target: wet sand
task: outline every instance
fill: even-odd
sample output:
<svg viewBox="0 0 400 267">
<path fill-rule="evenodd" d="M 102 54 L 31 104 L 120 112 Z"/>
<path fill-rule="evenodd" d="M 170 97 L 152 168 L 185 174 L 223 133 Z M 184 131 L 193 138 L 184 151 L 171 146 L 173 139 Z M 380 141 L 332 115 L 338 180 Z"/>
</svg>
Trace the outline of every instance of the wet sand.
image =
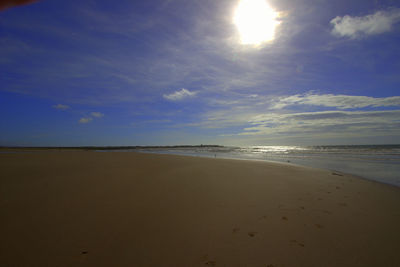
<svg viewBox="0 0 400 267">
<path fill-rule="evenodd" d="M 400 266 L 400 189 L 335 172 L 273 163 L 120 152 L 69 151 L 65 152 L 49 152 L 0 154 L 0 266 L 228 266 L 396 266 Z"/>
</svg>

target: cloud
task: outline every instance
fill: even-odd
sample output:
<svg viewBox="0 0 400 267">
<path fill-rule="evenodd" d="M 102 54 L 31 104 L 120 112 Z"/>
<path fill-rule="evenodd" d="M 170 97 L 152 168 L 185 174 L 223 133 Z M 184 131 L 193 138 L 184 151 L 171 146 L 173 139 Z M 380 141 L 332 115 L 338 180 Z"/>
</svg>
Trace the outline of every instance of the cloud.
<svg viewBox="0 0 400 267">
<path fill-rule="evenodd" d="M 91 122 L 93 119 L 100 118 L 104 116 L 104 114 L 100 112 L 91 112 L 89 116 L 83 117 L 79 120 L 79 123 L 84 124 Z"/>
<path fill-rule="evenodd" d="M 33 3 L 39 1 L 37 0 L 1 0 L 0 3 L 0 11 L 9 8 L 17 6 L 19 6 Z"/>
<path fill-rule="evenodd" d="M 357 135 L 374 135 L 379 134 L 383 135 L 400 133 L 400 110 L 393 110 L 391 111 L 331 111 L 313 112 L 286 114 L 279 114 L 275 113 L 265 114 L 261 114 L 254 116 L 250 122 L 252 126 L 245 128 L 237 135 L 271 135 L 275 134 L 279 135 L 283 134 L 288 135 L 325 134 L 348 135 L 354 134 Z"/>
<path fill-rule="evenodd" d="M 70 106 L 62 104 L 56 104 L 58 105 L 53 105 L 52 107 L 59 110 L 65 110 L 70 108 Z"/>
<path fill-rule="evenodd" d="M 320 95 L 310 92 L 305 94 L 300 94 L 287 97 L 279 98 L 272 107 L 272 109 L 279 109 L 283 108 L 287 106 L 296 105 L 306 105 L 319 106 L 330 107 L 340 109 L 349 109 L 369 107 L 381 107 L 400 106 L 400 96 L 387 97 L 381 98 L 377 98 L 365 96 L 338 95 L 330 94 L 322 94 Z"/>
<path fill-rule="evenodd" d="M 400 9 L 396 8 L 391 10 L 383 11 L 377 11 L 376 13 L 360 17 L 354 17 L 347 15 L 342 17 L 338 16 L 331 20 L 330 23 L 333 25 L 332 34 L 341 37 L 346 37 L 355 38 L 367 35 L 374 35 L 383 33 L 391 31 L 393 25 L 399 21 L 400 21 Z"/>
<path fill-rule="evenodd" d="M 17 79 L 10 81 L 7 90 L 35 95 L 46 98 L 58 97 L 72 103 L 96 106 L 129 102 L 152 103 L 161 100 L 177 101 L 166 98 L 177 90 L 192 88 L 192 84 L 201 85 L 201 95 L 219 93 L 228 98 L 233 91 L 262 94 L 267 91 L 287 88 L 286 81 L 295 82 L 292 74 L 294 61 L 290 54 L 295 54 L 296 49 L 287 49 L 288 45 L 282 43 L 271 45 L 271 49 L 266 49 L 255 52 L 249 51 L 231 39 L 232 35 L 236 30 L 232 28 L 230 15 L 220 16 L 221 11 L 226 11 L 226 1 L 209 1 L 210 8 L 204 10 L 200 2 L 195 1 L 190 5 L 181 5 L 172 0 L 165 10 L 159 7 L 150 17 L 139 12 L 140 8 L 133 8 L 137 1 L 131 1 L 126 9 L 131 12 L 122 12 L 117 20 L 107 11 L 93 6 L 85 1 L 79 1 L 78 16 L 67 16 L 74 24 L 77 17 L 80 28 L 73 30 L 67 25 L 49 25 L 46 20 L 36 19 L 33 26 L 31 17 L 21 20 L 7 21 L 6 27 L 19 29 L 30 34 L 40 32 L 57 39 L 67 39 L 73 37 L 81 46 L 96 47 L 99 53 L 88 55 L 81 51 L 56 49 L 49 44 L 48 48 L 52 54 L 48 61 L 42 61 L 38 68 L 26 70 L 18 64 L 7 66 L 7 70 L 17 72 L 26 75 L 27 79 Z M 143 41 L 153 50 L 160 53 L 139 54 L 135 53 L 124 53 L 126 43 L 102 38 L 103 34 L 128 38 L 137 38 L 136 34 L 148 33 L 148 27 L 174 33 L 160 36 L 160 42 Z M 184 31 L 176 31 L 175 22 L 171 23 L 165 14 L 172 14 L 187 21 L 189 35 Z M 19 62 L 23 58 L 14 53 L 7 53 L 0 49 L 0 60 Z M 28 41 L 33 50 L 39 54 L 46 45 Z M 107 51 L 102 51 L 105 46 L 116 52 L 113 57 L 108 57 Z M 301 74 L 301 79 L 306 79 L 311 72 Z M 30 15 L 37 17 L 44 15 L 37 13 Z M 145 26 L 148 22 L 154 26 Z M 81 95 L 83 89 L 87 94 Z M 174 89 L 166 92 L 166 88 Z M 32 89 L 39 86 L 40 90 Z M 35 54 L 29 50 L 29 55 Z M 100 48 L 99 43 L 105 44 Z M 53 90 L 56 83 L 58 88 Z M 67 5 L 68 2 L 59 3 Z M 153 108 L 160 109 L 154 105 Z"/>
<path fill-rule="evenodd" d="M 104 116 L 104 114 L 100 112 L 91 112 L 91 116 L 96 118 L 100 118 Z"/>
<path fill-rule="evenodd" d="M 90 117 L 82 117 L 79 121 L 79 123 L 84 124 L 86 124 L 92 121 L 93 119 Z"/>
<path fill-rule="evenodd" d="M 202 115 L 199 121 L 190 123 L 187 123 L 183 126 L 188 127 L 195 127 L 213 129 L 219 129 L 233 127 L 239 127 L 244 125 L 248 125 L 248 122 L 255 116 L 260 113 L 248 111 L 250 110 L 232 109 L 226 109 L 224 110 L 220 110 L 207 112 L 206 114 Z"/>
<path fill-rule="evenodd" d="M 163 97 L 168 100 L 174 101 L 178 101 L 183 99 L 186 98 L 195 96 L 198 93 L 196 92 L 192 92 L 184 88 L 183 88 L 179 91 L 175 91 L 174 93 L 168 94 L 164 94 Z"/>
</svg>

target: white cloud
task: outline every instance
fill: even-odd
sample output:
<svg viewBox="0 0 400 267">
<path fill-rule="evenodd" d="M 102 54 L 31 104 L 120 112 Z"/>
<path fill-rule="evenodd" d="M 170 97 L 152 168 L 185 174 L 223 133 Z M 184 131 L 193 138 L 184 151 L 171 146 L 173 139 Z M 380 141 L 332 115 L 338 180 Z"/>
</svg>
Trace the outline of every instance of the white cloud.
<svg viewBox="0 0 400 267">
<path fill-rule="evenodd" d="M 188 97 L 192 97 L 196 95 L 198 93 L 196 92 L 192 92 L 184 88 L 181 88 L 183 89 L 173 92 L 175 93 L 168 94 L 164 94 L 163 97 L 168 100 L 174 101 L 178 101 Z"/>
<path fill-rule="evenodd" d="M 56 104 L 58 105 L 53 105 L 52 107 L 59 110 L 65 110 L 70 108 L 70 106 L 62 104 Z"/>
<path fill-rule="evenodd" d="M 82 117 L 79 121 L 79 123 L 84 124 L 91 122 L 93 119 L 90 117 Z"/>
<path fill-rule="evenodd" d="M 90 116 L 82 117 L 79 121 L 79 123 L 84 124 L 91 122 L 94 118 L 100 118 L 104 116 L 104 114 L 100 112 L 92 112 L 91 111 Z"/>
<path fill-rule="evenodd" d="M 336 95 L 332 94 L 322 94 L 320 95 L 310 92 L 302 95 L 300 94 L 287 97 L 279 98 L 272 107 L 272 109 L 279 109 L 283 108 L 287 106 L 296 105 L 306 105 L 319 106 L 330 107 L 340 109 L 348 109 L 370 107 L 379 107 L 400 106 L 400 96 L 387 97 L 381 98 L 377 98 L 365 96 Z"/>
<path fill-rule="evenodd" d="M 100 112 L 91 112 L 91 116 L 95 117 L 96 118 L 100 118 L 104 116 L 104 114 Z"/>
<path fill-rule="evenodd" d="M 341 135 L 354 134 L 362 135 L 387 134 L 400 134 L 400 110 L 394 110 L 390 111 L 332 111 L 314 112 L 287 114 L 279 114 L 275 113 L 267 114 L 261 114 L 254 116 L 250 123 L 252 126 L 245 128 L 237 135 L 255 135 L 290 134 L 294 135 L 317 134 L 337 134 Z"/>
<path fill-rule="evenodd" d="M 354 17 L 347 15 L 342 17 L 338 16 L 331 20 L 330 23 L 333 25 L 332 34 L 342 37 L 347 36 L 345 37 L 355 38 L 360 37 L 364 35 L 373 35 L 380 34 L 386 32 L 391 31 L 393 25 L 399 21 L 400 21 L 400 9 L 396 8 L 391 10 L 383 11 L 377 11 L 376 13 L 360 17 Z"/>
</svg>

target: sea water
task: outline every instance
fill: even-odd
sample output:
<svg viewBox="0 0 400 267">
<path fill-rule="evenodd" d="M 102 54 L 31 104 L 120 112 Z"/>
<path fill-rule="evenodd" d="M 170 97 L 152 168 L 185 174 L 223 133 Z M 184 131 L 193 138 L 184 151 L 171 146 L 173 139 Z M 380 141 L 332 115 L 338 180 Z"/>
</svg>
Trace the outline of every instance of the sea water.
<svg viewBox="0 0 400 267">
<path fill-rule="evenodd" d="M 257 146 L 235 147 L 188 147 L 166 148 L 152 148 L 140 149 L 140 151 L 145 152 L 210 157 L 233 159 L 261 160 L 282 162 L 299 165 L 326 169 L 356 175 L 368 179 L 397 186 L 400 186 L 400 145 L 351 145 L 347 146 Z"/>
</svg>

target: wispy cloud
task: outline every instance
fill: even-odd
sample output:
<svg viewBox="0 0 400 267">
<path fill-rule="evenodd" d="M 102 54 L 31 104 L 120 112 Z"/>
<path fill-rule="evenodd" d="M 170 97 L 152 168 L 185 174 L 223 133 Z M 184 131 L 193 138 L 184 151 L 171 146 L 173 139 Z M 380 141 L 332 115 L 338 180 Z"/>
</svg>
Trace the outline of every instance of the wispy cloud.
<svg viewBox="0 0 400 267">
<path fill-rule="evenodd" d="M 173 92 L 175 93 L 168 94 L 164 94 L 163 97 L 168 100 L 173 101 L 177 101 L 182 100 L 189 97 L 193 97 L 198 93 L 196 92 L 192 92 L 184 88 L 181 88 L 183 89 Z"/>
<path fill-rule="evenodd" d="M 52 107 L 59 110 L 66 110 L 70 108 L 70 106 L 62 104 L 56 104 L 58 105 L 53 105 Z"/>
<path fill-rule="evenodd" d="M 301 94 L 278 98 L 271 98 L 256 96 L 237 98 L 231 103 L 214 103 L 213 108 L 192 121 L 183 125 L 185 127 L 193 127 L 203 129 L 211 129 L 219 133 L 221 137 L 229 137 L 232 141 L 237 139 L 244 140 L 252 140 L 256 142 L 263 142 L 263 140 L 281 140 L 295 138 L 319 142 L 329 142 L 337 138 L 345 140 L 358 137 L 373 138 L 383 138 L 387 136 L 398 136 L 400 132 L 400 110 L 365 110 L 365 108 L 375 108 L 400 107 L 400 96 L 381 98 L 362 96 L 323 94 L 317 94 L 310 92 L 305 94 Z M 298 111 L 307 109 L 311 108 L 312 112 Z M 297 105 L 306 105 L 301 108 Z M 326 111 L 321 111 L 321 106 Z M 346 109 L 357 109 L 355 110 L 345 110 Z"/>
<path fill-rule="evenodd" d="M 96 118 L 100 118 L 104 116 L 104 114 L 100 112 L 91 112 L 91 116 Z"/>
<path fill-rule="evenodd" d="M 41 19 L 7 20 L 7 27 L 33 34 L 40 33 L 58 40 L 68 40 L 72 37 L 80 46 L 94 52 L 82 54 L 80 51 L 60 50 L 51 45 L 43 52 L 43 44 L 28 42 L 37 55 L 52 53 L 36 69 L 6 68 L 27 75 L 25 79 L 14 79 L 5 86 L 8 91 L 27 93 L 42 97 L 50 97 L 56 94 L 60 101 L 66 100 L 70 103 L 97 105 L 127 102 L 149 102 L 159 100 L 160 96 L 170 101 L 178 101 L 195 93 L 188 90 L 189 94 L 166 91 L 165 88 L 191 88 L 195 84 L 198 92 L 209 94 L 220 93 L 229 96 L 232 91 L 262 94 L 270 90 L 276 90 L 289 87 L 281 81 L 294 83 L 306 78 L 310 71 L 294 77 L 291 72 L 295 71 L 295 67 L 291 66 L 293 59 L 290 55 L 294 53 L 294 48 L 289 50 L 280 42 L 258 51 L 248 50 L 232 40 L 232 35 L 236 32 L 232 27 L 231 15 L 220 16 L 227 8 L 227 1 L 211 1 L 208 8 L 196 2 L 190 5 L 182 5 L 175 1 L 164 1 L 171 3 L 162 9 L 155 8 L 154 16 L 145 16 L 131 6 L 118 15 L 118 21 L 106 10 L 101 10 L 90 3 L 81 3 L 77 6 L 78 22 L 82 27 L 73 31 L 68 25 L 52 25 Z M 130 46 L 130 42 L 139 38 L 140 44 L 157 53 L 126 53 Z M 190 20 L 184 31 L 167 18 L 178 17 Z M 121 35 L 128 42 L 116 42 L 111 38 L 103 39 L 103 34 Z M 20 56 L 5 52 L 0 58 L 7 61 L 20 60 Z M 159 30 L 161 34 L 157 35 L 157 41 L 146 35 L 149 29 Z M 34 84 L 41 90 L 36 90 L 26 84 Z M 83 87 L 87 94 L 81 95 Z M 69 19 L 77 19 L 74 15 Z M 107 51 L 103 51 L 104 47 L 108 47 Z M 182 14 L 192 14 L 183 17 Z"/>
<path fill-rule="evenodd" d="M 375 135 L 400 134 L 400 110 L 393 110 L 391 111 L 332 111 L 314 112 L 287 114 L 279 114 L 275 113 L 267 114 L 261 114 L 254 117 L 250 122 L 253 126 L 245 128 L 237 135 L 259 135 L 282 134 L 333 134 L 346 135 L 350 134 L 367 135 Z"/>
<path fill-rule="evenodd" d="M 91 112 L 89 116 L 82 117 L 79 121 L 79 123 L 84 124 L 88 123 L 92 121 L 93 121 L 93 119 L 101 118 L 105 115 L 103 113 L 99 112 Z"/>
<path fill-rule="evenodd" d="M 383 11 L 377 11 L 376 13 L 360 17 L 354 17 L 347 15 L 342 17 L 338 16 L 331 20 L 330 22 L 333 26 L 332 33 L 333 34 L 340 37 L 346 37 L 355 38 L 367 35 L 374 35 L 383 33 L 391 31 L 394 24 L 400 21 L 400 9 L 399 8 Z"/>
<path fill-rule="evenodd" d="M 93 119 L 90 117 L 82 117 L 79 121 L 79 123 L 84 124 L 86 124 L 92 121 Z"/>
<path fill-rule="evenodd" d="M 379 107 L 400 106 L 400 96 L 387 97 L 383 98 L 379 98 L 364 96 L 339 95 L 329 94 L 314 94 L 311 92 L 304 94 L 299 94 L 291 96 L 279 98 L 272 107 L 274 109 L 278 109 L 293 105 L 306 105 L 319 106 L 330 107 L 340 109 L 349 109 L 371 107 Z"/>
</svg>

